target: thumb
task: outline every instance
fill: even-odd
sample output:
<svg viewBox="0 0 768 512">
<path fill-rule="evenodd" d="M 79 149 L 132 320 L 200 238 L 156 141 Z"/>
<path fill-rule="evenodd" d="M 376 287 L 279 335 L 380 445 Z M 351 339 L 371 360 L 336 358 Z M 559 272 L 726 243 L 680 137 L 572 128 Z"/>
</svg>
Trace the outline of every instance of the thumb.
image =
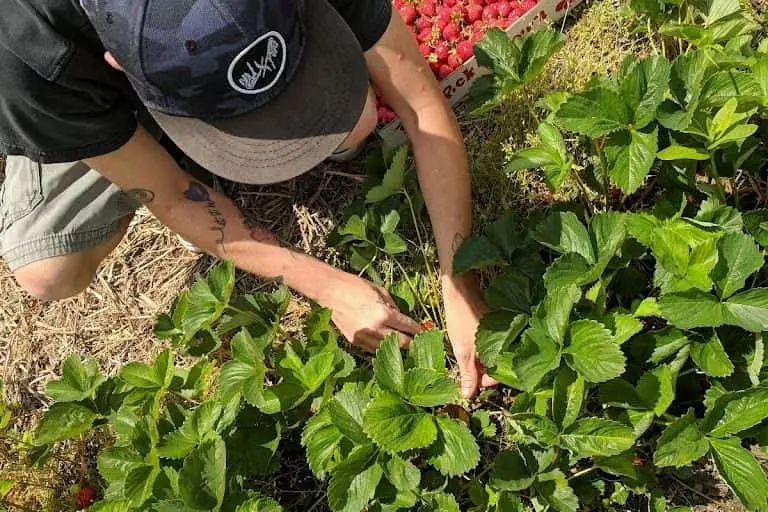
<svg viewBox="0 0 768 512">
<path fill-rule="evenodd" d="M 474 352 L 468 351 L 456 355 L 460 373 L 461 385 L 461 394 L 463 398 L 468 399 L 472 397 L 477 392 L 479 376 Z"/>
</svg>

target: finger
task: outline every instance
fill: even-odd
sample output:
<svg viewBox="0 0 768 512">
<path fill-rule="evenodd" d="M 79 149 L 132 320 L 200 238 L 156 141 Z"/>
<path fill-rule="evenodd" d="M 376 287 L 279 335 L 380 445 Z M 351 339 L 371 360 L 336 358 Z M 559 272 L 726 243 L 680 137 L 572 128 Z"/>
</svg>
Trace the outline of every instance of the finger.
<svg viewBox="0 0 768 512">
<path fill-rule="evenodd" d="M 484 388 L 488 388 L 498 386 L 499 382 L 490 376 L 484 373 L 483 372 L 481 379 L 481 387 Z"/>
<path fill-rule="evenodd" d="M 420 324 L 411 318 L 393 308 L 390 312 L 388 317 L 385 322 L 387 326 L 396 330 L 413 336 L 422 331 L 422 328 Z"/>
<path fill-rule="evenodd" d="M 472 397 L 476 392 L 478 388 L 479 374 L 476 362 L 474 352 L 461 352 L 455 354 L 456 356 L 460 372 L 461 386 L 461 393 L 463 398 L 468 399 Z"/>
<path fill-rule="evenodd" d="M 480 360 L 478 359 L 476 354 L 476 364 L 478 371 L 478 375 L 480 375 L 480 389 L 497 386 L 498 382 L 487 374 L 484 366 Z"/>
<path fill-rule="evenodd" d="M 365 351 L 370 353 L 374 353 L 379 345 L 381 340 L 378 336 L 373 333 L 369 332 L 364 332 L 358 334 L 355 338 L 354 345 L 359 348 Z"/>
</svg>

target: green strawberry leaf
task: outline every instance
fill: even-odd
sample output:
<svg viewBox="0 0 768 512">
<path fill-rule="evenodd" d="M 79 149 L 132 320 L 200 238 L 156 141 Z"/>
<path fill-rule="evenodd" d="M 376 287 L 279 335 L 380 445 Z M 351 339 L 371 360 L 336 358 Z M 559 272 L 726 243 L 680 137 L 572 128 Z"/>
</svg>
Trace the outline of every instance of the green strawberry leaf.
<svg viewBox="0 0 768 512">
<path fill-rule="evenodd" d="M 763 247 L 768 247 L 768 209 L 757 209 L 742 213 L 743 214 L 744 225 L 749 232 L 758 242 Z"/>
<path fill-rule="evenodd" d="M 339 448 L 345 437 L 338 428 L 333 424 L 329 408 L 324 408 L 308 420 L 303 430 L 301 443 L 306 449 L 308 464 L 314 475 L 319 479 L 323 479 L 334 466 L 335 457 Z"/>
<path fill-rule="evenodd" d="M 566 366 L 562 366 L 555 377 L 552 400 L 552 417 L 555 422 L 562 429 L 568 428 L 576 421 L 582 409 L 584 401 L 585 389 L 586 388 L 584 378 Z"/>
<path fill-rule="evenodd" d="M 491 368 L 500 354 L 507 351 L 523 330 L 527 327 L 529 318 L 527 314 L 518 314 L 508 311 L 497 311 L 486 314 L 480 321 L 475 338 L 475 346 L 480 360 L 486 367 Z"/>
<path fill-rule="evenodd" d="M 723 314 L 725 323 L 738 326 L 750 332 L 760 332 L 768 330 L 768 288 L 753 288 L 730 297 L 723 305 L 725 309 Z"/>
<path fill-rule="evenodd" d="M 380 184 L 371 188 L 366 195 L 366 203 L 380 203 L 403 189 L 405 179 L 406 163 L 408 155 L 408 146 L 401 146 L 395 153 L 391 164 L 387 170 Z"/>
<path fill-rule="evenodd" d="M 529 488 L 533 483 L 535 479 L 535 473 L 532 473 L 527 466 L 525 458 L 516 450 L 504 450 L 498 454 L 494 461 L 489 483 L 493 489 L 504 491 L 521 491 Z"/>
<path fill-rule="evenodd" d="M 503 31 L 494 27 L 486 31 L 483 38 L 474 46 L 474 51 L 478 64 L 493 71 L 494 75 L 507 80 L 521 81 L 522 77 L 518 75 L 517 66 L 521 56 L 520 50 L 513 40 Z"/>
<path fill-rule="evenodd" d="M 496 360 L 496 366 L 493 373 L 494 377 L 511 387 L 531 392 L 549 372 L 559 367 L 560 363 L 560 347 L 543 329 L 529 328 L 523 335 L 522 343 L 518 346 L 514 352 L 504 354 Z"/>
<path fill-rule="evenodd" d="M 33 446 L 42 446 L 59 441 L 76 437 L 90 430 L 94 421 L 98 418 L 98 414 L 91 409 L 77 403 L 69 402 L 54 403 L 44 414 L 34 433 Z"/>
<path fill-rule="evenodd" d="M 688 329 L 698 327 L 717 327 L 725 323 L 725 311 L 721 302 L 714 296 L 697 289 L 692 289 L 687 291 L 667 294 L 661 297 L 658 303 L 663 317 L 676 327 L 683 329 Z"/>
<path fill-rule="evenodd" d="M 364 509 L 373 498 L 380 481 L 384 473 L 384 469 L 376 461 L 376 453 L 374 448 L 370 445 L 356 447 L 345 461 L 337 467 L 332 476 L 328 486 L 328 503 L 334 512 L 358 512 Z"/>
<path fill-rule="evenodd" d="M 675 397 L 675 376 L 668 365 L 662 365 L 644 374 L 639 380 L 636 388 L 638 397 L 658 416 L 662 416 L 671 405 Z"/>
<path fill-rule="evenodd" d="M 464 242 L 454 256 L 453 265 L 453 272 L 455 276 L 473 270 L 481 270 L 488 267 L 504 264 L 505 260 L 504 256 L 498 247 L 489 239 L 485 236 L 473 235 Z"/>
<path fill-rule="evenodd" d="M 437 329 L 429 329 L 421 332 L 414 337 L 409 347 L 406 361 L 408 368 L 419 368 L 433 370 L 439 373 L 446 373 L 444 345 L 444 336 L 443 332 Z"/>
<path fill-rule="evenodd" d="M 376 381 L 381 388 L 399 394 L 403 392 L 405 370 L 397 336 L 392 334 L 384 339 L 377 349 L 373 365 Z"/>
<path fill-rule="evenodd" d="M 123 486 L 123 497 L 130 501 L 131 508 L 140 508 L 152 495 L 154 483 L 160 472 L 159 467 L 148 464 L 143 464 L 133 467 L 127 474 Z"/>
<path fill-rule="evenodd" d="M 125 447 L 113 447 L 100 452 L 98 459 L 98 466 L 99 474 L 110 484 L 119 482 L 123 482 L 132 469 L 144 464 L 144 459 L 135 452 Z"/>
<path fill-rule="evenodd" d="M 605 148 L 605 152 L 609 167 L 609 175 L 616 185 L 626 194 L 634 193 L 642 184 L 653 166 L 658 149 L 658 127 L 654 127 L 653 131 L 647 133 L 633 129 L 629 132 L 623 131 L 614 134 L 609 138 Z"/>
<path fill-rule="evenodd" d="M 171 384 L 174 374 L 173 356 L 170 350 L 165 350 L 157 356 L 154 365 L 137 362 L 130 363 L 122 367 L 119 374 L 121 379 L 128 384 L 141 389 L 154 390 L 167 389 Z"/>
<path fill-rule="evenodd" d="M 534 229 L 532 236 L 535 240 L 546 247 L 563 254 L 576 253 L 580 255 L 590 264 L 594 264 L 596 259 L 590 238 L 586 228 L 573 212 L 559 212 L 549 216 Z"/>
<path fill-rule="evenodd" d="M 768 499 L 768 482 L 759 463 L 755 460 L 754 456 L 745 449 L 741 447 L 740 440 L 736 438 L 711 439 L 712 454 L 716 465 L 720 474 L 747 509 L 752 510 L 763 510 Z"/>
<path fill-rule="evenodd" d="M 768 417 L 768 388 L 758 387 L 731 395 L 725 395 L 718 400 L 715 406 L 705 417 L 702 427 L 711 437 L 723 437 L 739 433 L 756 425 Z"/>
<path fill-rule="evenodd" d="M 610 456 L 619 454 L 629 449 L 634 445 L 635 439 L 634 431 L 621 423 L 605 419 L 593 417 L 580 420 L 569 427 L 559 436 L 560 445 L 574 453 L 577 457 L 602 456 Z"/>
<path fill-rule="evenodd" d="M 592 320 L 578 320 L 571 324 L 569 333 L 570 343 L 565 349 L 566 359 L 571 367 L 584 377 L 586 381 L 596 383 L 608 381 L 622 374 L 625 370 L 626 359 L 610 332 L 601 324 Z"/>
<path fill-rule="evenodd" d="M 357 390 L 343 390 L 338 392 L 328 404 L 328 410 L 330 415 L 330 419 L 334 426 L 345 436 L 357 444 L 367 444 L 369 441 L 363 430 L 363 415 L 367 406 L 370 401 L 370 397 L 364 392 Z"/>
<path fill-rule="evenodd" d="M 386 391 L 372 400 L 365 412 L 363 420 L 364 431 L 376 444 L 389 453 L 397 453 L 419 448 L 424 448 L 432 444 L 437 436 L 437 428 L 433 417 L 419 409 L 404 402 L 397 396 Z"/>
<path fill-rule="evenodd" d="M 705 342 L 696 342 L 691 345 L 691 357 L 698 367 L 702 369 L 707 376 L 714 377 L 726 377 L 732 374 L 734 370 L 734 366 L 724 348 L 717 334 L 713 333 Z"/>
<path fill-rule="evenodd" d="M 215 429 L 216 424 L 222 414 L 222 407 L 218 402 L 209 400 L 196 408 L 179 429 L 171 432 L 164 436 L 157 448 L 158 455 L 163 458 L 180 459 L 186 456 L 197 446 L 208 440 L 218 436 Z"/>
<path fill-rule="evenodd" d="M 534 486 L 539 497 L 554 510 L 561 512 L 577 512 L 579 506 L 579 502 L 578 498 L 570 486 L 566 477 L 560 470 L 554 470 L 544 475 L 540 475 Z"/>
<path fill-rule="evenodd" d="M 525 84 L 540 73 L 553 54 L 559 50 L 565 44 L 565 36 L 559 32 L 551 30 L 534 31 L 522 39 L 520 46 L 520 56 L 517 66 L 518 71 L 517 74 Z M 515 41 L 516 45 L 520 41 Z"/>
<path fill-rule="evenodd" d="M 392 485 L 397 489 L 401 491 L 412 491 L 418 489 L 421 479 L 421 471 L 411 462 L 393 454 L 383 465 L 384 474 Z"/>
<path fill-rule="evenodd" d="M 732 296 L 735 292 L 744 287 L 748 277 L 759 270 L 763 265 L 764 259 L 753 238 L 740 233 L 728 233 L 718 240 L 719 260 L 712 274 L 720 296 L 724 299 Z"/>
<path fill-rule="evenodd" d="M 223 397 L 227 398 L 241 393 L 247 401 L 253 405 L 260 403 L 262 399 L 261 394 L 264 389 L 264 381 L 266 373 L 266 368 L 262 362 L 257 360 L 250 363 L 235 360 L 231 360 L 224 364 L 221 369 L 219 384 L 219 389 Z"/>
<path fill-rule="evenodd" d="M 689 410 L 687 414 L 678 419 L 667 427 L 657 441 L 656 449 L 654 453 L 654 464 L 660 467 L 681 467 L 686 466 L 706 455 L 709 450 L 709 443 L 699 429 L 693 411 Z"/>
<path fill-rule="evenodd" d="M 427 452 L 428 462 L 444 475 L 451 477 L 461 475 L 475 468 L 480 460 L 480 451 L 473 435 L 468 427 L 461 421 L 443 416 L 435 417 L 438 432 L 437 441 L 428 448 Z"/>
<path fill-rule="evenodd" d="M 626 61 L 620 78 L 619 91 L 623 99 L 634 113 L 633 126 L 637 129 L 642 129 L 655 119 L 657 109 L 663 100 L 669 85 L 671 66 L 667 58 L 660 55 L 645 58 L 641 61 Z"/>
<path fill-rule="evenodd" d="M 709 160 L 710 156 L 708 152 L 702 149 L 687 147 L 675 144 L 672 144 L 655 155 L 661 160 L 667 161 L 688 160 L 704 161 Z"/>
<path fill-rule="evenodd" d="M 559 289 L 567 288 L 573 285 L 579 285 L 586 284 L 586 277 L 590 277 L 592 273 L 592 269 L 587 261 L 584 257 L 576 253 L 570 253 L 559 256 L 547 269 L 543 277 L 546 289 L 551 293 L 555 292 Z"/>
<path fill-rule="evenodd" d="M 626 128 L 631 124 L 634 116 L 618 92 L 602 87 L 596 87 L 571 96 L 558 110 L 554 116 L 555 122 L 565 129 L 574 132 L 593 138 L 601 137 Z"/>
<path fill-rule="evenodd" d="M 459 396 L 457 386 L 455 381 L 441 372 L 425 368 L 413 368 L 406 371 L 404 381 L 402 395 L 404 399 L 414 405 L 422 407 L 434 407 L 458 400 Z"/>
<path fill-rule="evenodd" d="M 51 381 L 46 385 L 46 392 L 55 402 L 76 402 L 93 398 L 97 389 L 106 379 L 100 373 L 96 361 L 90 357 L 83 360 L 77 355 L 72 355 L 65 360 L 62 367 L 62 379 Z"/>
<path fill-rule="evenodd" d="M 219 510 L 225 494 L 227 469 L 226 458 L 226 447 L 224 442 L 220 437 L 205 442 L 189 454 L 184 460 L 183 466 L 179 473 L 179 493 L 188 509 L 205 511 L 212 510 Z"/>
</svg>

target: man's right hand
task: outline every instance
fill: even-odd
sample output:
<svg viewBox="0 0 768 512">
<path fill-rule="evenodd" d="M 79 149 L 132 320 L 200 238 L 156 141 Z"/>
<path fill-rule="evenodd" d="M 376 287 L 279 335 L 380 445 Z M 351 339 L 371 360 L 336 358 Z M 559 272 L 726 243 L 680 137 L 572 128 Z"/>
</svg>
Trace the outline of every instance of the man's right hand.
<svg viewBox="0 0 768 512">
<path fill-rule="evenodd" d="M 394 301 L 386 290 L 371 283 L 357 276 L 334 269 L 329 284 L 317 299 L 319 303 L 333 311 L 333 321 L 344 337 L 353 344 L 369 352 L 375 351 L 382 339 L 393 332 L 398 335 L 401 347 L 407 347 L 413 337 L 422 330 L 420 324 L 399 311 Z"/>
</svg>

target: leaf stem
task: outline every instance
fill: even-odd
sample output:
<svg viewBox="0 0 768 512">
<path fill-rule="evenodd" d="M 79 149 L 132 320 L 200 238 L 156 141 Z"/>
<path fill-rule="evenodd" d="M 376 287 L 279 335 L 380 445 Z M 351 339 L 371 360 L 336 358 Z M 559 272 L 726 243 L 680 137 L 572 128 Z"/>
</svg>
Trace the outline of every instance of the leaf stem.
<svg viewBox="0 0 768 512">
<path fill-rule="evenodd" d="M 586 185 L 581 178 L 578 171 L 572 173 L 580 191 L 580 195 L 587 211 L 588 219 L 592 217 L 595 213 L 594 206 L 590 200 L 588 194 L 589 190 Z"/>
<path fill-rule="evenodd" d="M 598 467 L 596 466 L 592 466 L 590 467 L 585 469 L 577 472 L 568 477 L 568 480 L 575 479 L 586 475 L 598 469 Z"/>
</svg>

